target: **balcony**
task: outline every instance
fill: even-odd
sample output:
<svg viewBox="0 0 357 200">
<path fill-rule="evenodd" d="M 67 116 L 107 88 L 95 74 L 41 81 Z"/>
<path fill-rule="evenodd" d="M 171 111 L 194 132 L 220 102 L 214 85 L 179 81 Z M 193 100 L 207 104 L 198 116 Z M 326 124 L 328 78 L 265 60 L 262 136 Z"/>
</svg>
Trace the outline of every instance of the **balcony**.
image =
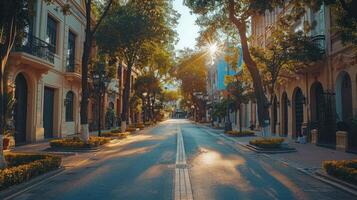
<svg viewBox="0 0 357 200">
<path fill-rule="evenodd" d="M 79 62 L 76 63 L 74 60 L 75 59 L 69 59 L 67 58 L 66 66 L 66 70 L 64 75 L 68 81 L 72 82 L 75 81 L 80 82 L 81 80 L 81 70 Z"/>
<path fill-rule="evenodd" d="M 312 36 L 312 41 L 318 48 L 319 46 L 320 52 L 321 54 L 325 54 L 325 35 L 314 35 L 316 36 Z"/>
<path fill-rule="evenodd" d="M 42 59 L 54 64 L 54 61 L 55 47 L 48 43 L 30 34 L 27 34 L 23 40 L 22 44 L 15 48 L 15 52 L 24 52 Z"/>
</svg>

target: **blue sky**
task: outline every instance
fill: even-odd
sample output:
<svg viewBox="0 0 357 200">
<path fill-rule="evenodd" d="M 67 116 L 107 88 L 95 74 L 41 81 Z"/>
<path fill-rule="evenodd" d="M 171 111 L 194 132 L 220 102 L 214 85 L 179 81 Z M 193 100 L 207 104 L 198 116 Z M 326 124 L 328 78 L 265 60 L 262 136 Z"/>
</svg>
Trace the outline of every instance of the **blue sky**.
<svg viewBox="0 0 357 200">
<path fill-rule="evenodd" d="M 194 48 L 195 44 L 196 44 L 196 40 L 195 40 L 198 36 L 199 27 L 195 24 L 196 16 L 190 14 L 190 9 L 183 5 L 183 0 L 174 0 L 173 4 L 175 11 L 176 9 L 181 16 L 179 20 L 179 23 L 176 30 L 178 34 L 179 40 L 175 47 L 176 50 L 182 49 L 186 47 L 193 48 Z"/>
</svg>

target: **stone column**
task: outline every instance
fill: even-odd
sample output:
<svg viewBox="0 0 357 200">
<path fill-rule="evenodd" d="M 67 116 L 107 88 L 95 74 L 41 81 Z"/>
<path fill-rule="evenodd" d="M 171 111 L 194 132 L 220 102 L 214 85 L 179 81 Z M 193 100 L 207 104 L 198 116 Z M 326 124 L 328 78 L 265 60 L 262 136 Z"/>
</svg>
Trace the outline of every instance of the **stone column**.
<svg viewBox="0 0 357 200">
<path fill-rule="evenodd" d="M 346 151 L 348 147 L 348 132 L 344 131 L 337 131 L 336 134 L 336 148 L 337 150 Z"/>
</svg>

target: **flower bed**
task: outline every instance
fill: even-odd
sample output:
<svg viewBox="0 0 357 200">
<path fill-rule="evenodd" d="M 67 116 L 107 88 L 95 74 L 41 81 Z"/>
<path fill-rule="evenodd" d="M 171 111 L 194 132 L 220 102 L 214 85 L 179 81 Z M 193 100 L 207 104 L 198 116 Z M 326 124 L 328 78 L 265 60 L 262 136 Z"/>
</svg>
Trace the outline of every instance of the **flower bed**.
<svg viewBox="0 0 357 200">
<path fill-rule="evenodd" d="M 88 144 L 83 142 L 79 137 L 67 138 L 61 139 L 57 139 L 50 141 L 50 146 L 53 148 L 60 148 L 79 149 L 92 148 L 100 146 L 109 142 L 110 140 L 110 138 L 100 137 L 95 137 L 91 136 L 89 139 Z"/>
<path fill-rule="evenodd" d="M 252 131 L 246 130 L 245 130 L 241 132 L 237 131 L 227 131 L 226 133 L 229 135 L 238 137 L 253 136 L 256 134 Z"/>
<path fill-rule="evenodd" d="M 282 138 L 261 138 L 259 139 L 251 140 L 249 143 L 252 145 L 262 148 L 280 148 L 282 143 L 284 142 L 284 139 Z"/>
<path fill-rule="evenodd" d="M 34 154 L 9 153 L 4 155 L 7 162 L 8 167 L 0 171 L 0 189 L 4 189 L 13 185 L 21 183 L 29 180 L 34 177 L 45 173 L 59 168 L 61 164 L 61 157 L 52 155 Z"/>
<path fill-rule="evenodd" d="M 115 137 L 121 139 L 122 139 L 126 138 L 129 134 L 129 132 L 119 133 L 121 132 L 116 133 L 108 132 L 104 133 L 102 133 L 102 137 Z"/>
<path fill-rule="evenodd" d="M 337 178 L 350 183 L 357 185 L 357 160 L 344 160 L 340 161 L 324 161 L 323 164 L 323 168 L 325 169 L 326 173 Z"/>
</svg>

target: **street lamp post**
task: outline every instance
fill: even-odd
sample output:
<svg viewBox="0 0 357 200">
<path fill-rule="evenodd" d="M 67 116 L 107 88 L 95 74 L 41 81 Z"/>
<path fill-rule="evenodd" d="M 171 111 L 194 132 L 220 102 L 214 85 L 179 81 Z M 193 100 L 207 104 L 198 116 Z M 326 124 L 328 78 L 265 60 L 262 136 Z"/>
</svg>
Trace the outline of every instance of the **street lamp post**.
<svg viewBox="0 0 357 200">
<path fill-rule="evenodd" d="M 146 97 L 148 93 L 147 92 L 143 92 L 142 94 L 143 98 L 143 109 L 144 113 L 143 114 L 143 121 L 145 124 L 146 118 Z"/>
<path fill-rule="evenodd" d="M 99 63 L 98 68 L 98 69 L 93 71 L 92 74 L 93 83 L 95 94 L 97 95 L 98 107 L 98 136 L 101 136 L 101 125 L 102 115 L 101 117 L 102 98 L 105 93 L 108 83 L 108 78 L 105 73 L 104 67 L 104 63 Z"/>
</svg>

